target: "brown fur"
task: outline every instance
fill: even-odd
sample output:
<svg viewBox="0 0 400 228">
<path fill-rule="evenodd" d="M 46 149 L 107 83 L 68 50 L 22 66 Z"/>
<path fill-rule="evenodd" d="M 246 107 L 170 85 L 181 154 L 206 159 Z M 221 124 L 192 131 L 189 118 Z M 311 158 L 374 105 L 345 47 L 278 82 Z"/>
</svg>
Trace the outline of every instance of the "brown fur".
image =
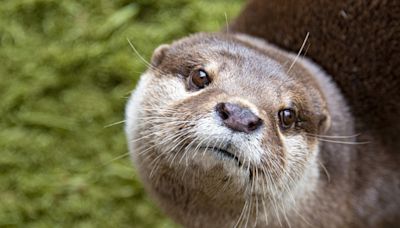
<svg viewBox="0 0 400 228">
<path fill-rule="evenodd" d="M 339 86 L 349 102 L 352 111 L 356 118 L 356 132 L 373 134 L 373 140 L 381 143 L 380 147 L 386 147 L 388 153 L 400 153 L 400 44 L 400 1 L 394 0 L 373 0 L 369 1 L 359 0 L 352 1 L 342 0 L 335 1 L 323 0 L 250 0 L 241 14 L 230 27 L 230 31 L 244 33 L 265 39 L 290 51 L 297 52 L 302 44 L 307 32 L 310 32 L 309 47 L 306 54 L 330 74 Z"/>
<path fill-rule="evenodd" d="M 297 52 L 302 43 L 307 32 L 311 33 L 309 40 L 310 45 L 306 54 L 326 70 L 338 84 L 348 101 L 352 112 L 355 117 L 356 132 L 363 136 L 358 140 L 368 140 L 370 144 L 363 146 L 357 146 L 351 150 L 355 160 L 346 167 L 329 146 L 323 148 L 322 159 L 331 175 L 331 184 L 332 190 L 343 186 L 353 185 L 347 194 L 353 196 L 349 200 L 355 207 L 353 216 L 371 215 L 361 219 L 352 226 L 363 225 L 373 227 L 399 227 L 400 193 L 400 177 L 399 172 L 400 158 L 400 44 L 400 2 L 395 0 L 389 1 L 320 1 L 304 0 L 300 1 L 290 0 L 251 0 L 241 14 L 231 26 L 231 31 L 244 33 L 263 38 L 288 50 Z M 342 175 L 349 176 L 354 175 L 354 181 L 343 179 Z"/>
<path fill-rule="evenodd" d="M 152 79 L 140 95 L 146 98 L 135 108 L 138 112 L 137 117 L 146 118 L 138 123 L 132 122 L 129 116 L 133 109 L 127 109 L 127 133 L 129 142 L 140 139 L 137 143 L 129 143 L 135 162 L 145 186 L 163 210 L 178 222 L 188 227 L 232 227 L 238 220 L 246 197 L 244 188 L 249 183 L 242 185 L 231 181 L 238 176 L 228 176 L 221 163 L 211 169 L 205 169 L 189 158 L 189 167 L 183 168 L 177 160 L 185 158 L 182 150 L 167 150 L 175 145 L 171 142 L 162 141 L 182 129 L 189 129 L 186 134 L 190 137 L 182 141 L 182 147 L 195 139 L 189 133 L 196 123 L 172 125 L 168 124 L 169 118 L 197 121 L 212 112 L 214 106 L 219 102 L 228 102 L 234 98 L 244 98 L 257 107 L 265 124 L 261 144 L 264 151 L 262 164 L 276 181 L 285 174 L 281 171 L 272 169 L 267 164 L 273 160 L 288 172 L 295 171 L 293 178 L 300 183 L 307 159 L 312 153 L 297 157 L 296 163 L 292 167 L 288 161 L 289 152 L 283 149 L 281 134 L 290 135 L 318 134 L 335 135 L 354 135 L 353 121 L 345 101 L 338 90 L 326 79 L 320 77 L 318 70 L 308 68 L 303 60 L 298 61 L 288 75 L 278 74 L 268 66 L 267 61 L 271 59 L 279 63 L 286 73 L 295 56 L 249 37 L 219 34 L 199 34 L 175 42 L 169 46 L 163 46 L 155 51 L 152 61 L 153 66 L 149 71 Z M 320 149 L 316 163 L 318 176 L 308 180 L 316 182 L 316 188 L 306 190 L 308 183 L 302 187 L 305 192 L 299 195 L 295 193 L 297 211 L 290 209 L 286 211 L 286 217 L 279 220 L 269 208 L 269 227 L 387 227 L 399 225 L 399 210 L 400 178 L 397 169 L 398 160 L 385 150 L 371 135 L 366 133 L 358 141 L 373 141 L 367 145 L 349 145 L 320 141 L 312 137 L 307 137 L 307 144 L 311 147 L 317 145 Z M 184 86 L 190 71 L 194 68 L 206 64 L 211 61 L 219 64 L 208 70 L 213 81 L 209 87 L 185 99 L 179 99 L 170 95 L 172 90 L 188 90 Z M 299 128 L 284 132 L 279 129 L 276 117 L 277 110 L 287 106 L 286 99 L 290 99 L 299 105 L 299 109 L 306 121 Z M 251 225 L 255 223 L 255 208 L 249 215 Z M 182 86 L 169 88 L 170 81 Z M 149 118 L 157 117 L 153 122 L 145 119 Z M 164 107 L 174 112 L 163 112 Z M 271 207 L 271 201 L 267 201 L 267 206 Z M 131 100 L 139 98 L 135 94 Z M 252 150 L 242 152 L 252 154 Z M 273 154 L 266 153 L 272 149 Z M 351 142 L 356 139 L 346 139 Z M 174 163 L 172 157 L 177 157 Z M 259 220 L 258 226 L 263 226 Z M 140 153 L 146 149 L 146 153 Z"/>
<path fill-rule="evenodd" d="M 233 227 L 240 216 L 244 203 L 249 197 L 264 198 L 270 196 L 288 206 L 285 217 L 280 219 L 274 213 L 273 200 L 267 198 L 268 227 L 400 227 L 400 156 L 398 152 L 400 143 L 400 131 L 399 78 L 399 4 L 395 1 L 328 1 L 252 0 L 229 30 L 261 37 L 289 50 L 297 52 L 308 31 L 310 36 L 307 54 L 327 71 L 339 85 L 348 101 L 349 106 L 341 93 L 320 70 L 301 58 L 289 71 L 294 55 L 252 37 L 230 34 L 198 34 L 158 48 L 153 55 L 151 67 L 141 80 L 148 84 L 132 97 L 127 110 L 127 133 L 131 152 L 144 185 L 162 209 L 176 221 L 187 227 Z M 212 120 L 213 107 L 219 102 L 232 102 L 233 98 L 243 106 L 254 106 L 263 122 L 262 137 L 259 141 L 251 141 L 262 147 L 262 159 L 260 163 L 255 163 L 249 175 L 241 168 L 225 169 L 229 160 L 219 160 L 210 153 L 207 162 L 216 162 L 214 166 L 204 169 L 205 158 L 185 157 L 182 148 L 194 141 L 193 129 L 203 119 Z M 319 152 L 311 149 L 292 157 L 291 150 L 284 149 L 285 137 L 313 134 L 322 134 L 330 136 L 346 136 L 361 133 L 361 137 L 341 139 L 350 143 L 369 141 L 369 144 L 353 145 L 329 142 L 309 136 L 305 137 L 308 148 L 319 148 Z M 279 195 L 267 189 L 264 196 L 246 187 L 265 183 L 275 185 L 283 192 L 284 186 L 257 178 L 258 170 L 265 167 L 275 181 L 290 175 L 288 180 L 289 195 Z M 186 82 L 191 71 L 210 62 L 215 64 L 208 71 L 213 82 L 207 87 L 199 92 L 189 91 Z M 304 121 L 295 128 L 285 131 L 279 128 L 277 111 L 291 105 L 287 100 L 294 102 Z M 242 221 L 239 227 L 253 225 L 258 217 L 257 227 L 265 226 L 253 203 L 248 216 L 250 223 Z M 179 142 L 170 140 L 164 141 L 183 129 L 188 137 Z M 275 60 L 286 73 L 276 73 L 274 65 L 268 65 L 269 60 Z M 248 148 L 241 151 L 244 158 L 257 151 Z M 293 208 L 284 202 L 291 196 L 296 198 Z M 241 138 L 243 142 L 254 139 L 252 135 Z M 187 91 L 192 95 L 180 95 L 177 90 Z M 179 158 L 185 158 L 186 166 L 178 162 Z M 168 123 L 172 118 L 181 121 L 174 124 Z M 306 167 L 317 167 L 307 174 Z M 279 169 L 270 166 L 272 162 L 279 165 Z M 214 134 L 211 130 L 204 135 Z M 309 159 L 316 154 L 316 160 Z"/>
</svg>

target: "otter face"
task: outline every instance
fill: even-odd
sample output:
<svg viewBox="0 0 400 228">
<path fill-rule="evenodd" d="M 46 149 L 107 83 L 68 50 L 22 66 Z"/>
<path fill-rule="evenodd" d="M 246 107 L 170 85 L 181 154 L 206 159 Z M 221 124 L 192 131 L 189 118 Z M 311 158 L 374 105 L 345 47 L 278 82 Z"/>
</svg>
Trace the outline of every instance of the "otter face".
<svg viewBox="0 0 400 228">
<path fill-rule="evenodd" d="M 198 34 L 158 48 L 153 55 L 151 66 L 143 75 L 129 102 L 126 113 L 128 142 L 133 158 L 146 185 L 154 193 L 164 195 L 166 190 L 157 185 L 167 182 L 173 187 L 196 190 L 206 197 L 242 201 L 250 196 L 279 199 L 296 191 L 300 185 L 312 185 L 313 178 L 318 174 L 316 160 L 318 149 L 318 143 L 315 137 L 308 137 L 320 133 L 327 128 L 328 118 L 325 101 L 317 84 L 306 69 L 297 64 L 290 68 L 294 58 L 278 51 L 251 45 L 239 36 L 216 34 Z"/>
</svg>

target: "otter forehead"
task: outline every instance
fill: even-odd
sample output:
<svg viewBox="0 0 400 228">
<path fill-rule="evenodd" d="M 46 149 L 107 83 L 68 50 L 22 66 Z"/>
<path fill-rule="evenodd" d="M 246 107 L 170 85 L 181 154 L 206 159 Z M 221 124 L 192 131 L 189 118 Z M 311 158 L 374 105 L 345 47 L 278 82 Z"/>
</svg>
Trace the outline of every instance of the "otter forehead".
<svg viewBox="0 0 400 228">
<path fill-rule="evenodd" d="M 160 67 L 168 71 L 174 72 L 183 72 L 187 68 L 202 65 L 209 65 L 211 69 L 221 73 L 229 72 L 232 77 L 259 79 L 266 79 L 267 76 L 284 76 L 285 73 L 280 63 L 267 56 L 259 50 L 249 46 L 232 36 L 227 36 L 220 34 L 198 34 L 173 43 L 165 54 L 165 62 Z"/>
<path fill-rule="evenodd" d="M 239 96 L 261 106 L 276 105 L 287 106 L 293 103 L 304 103 L 308 96 L 306 92 L 307 88 L 304 84 L 303 80 L 308 76 L 306 75 L 301 78 L 296 77 L 287 74 L 287 68 L 291 63 L 290 58 L 284 61 L 272 59 L 265 51 L 250 45 L 234 36 L 229 36 L 221 34 L 197 34 L 173 43 L 164 54 L 165 55 L 162 62 L 158 68 L 163 69 L 162 77 L 166 74 L 187 76 L 193 68 L 200 67 L 205 69 L 210 75 L 213 82 L 210 87 L 214 89 L 218 89 L 231 96 Z"/>
</svg>

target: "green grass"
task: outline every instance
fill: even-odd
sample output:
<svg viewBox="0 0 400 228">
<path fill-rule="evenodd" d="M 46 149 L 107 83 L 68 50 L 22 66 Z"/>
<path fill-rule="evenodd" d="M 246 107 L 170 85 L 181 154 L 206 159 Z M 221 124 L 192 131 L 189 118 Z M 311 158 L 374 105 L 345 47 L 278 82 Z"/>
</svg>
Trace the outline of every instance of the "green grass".
<svg viewBox="0 0 400 228">
<path fill-rule="evenodd" d="M 144 0 L 134 1 L 114 0 L 89 1 L 31 0 L 5 0 L 0 3 L 0 227 L 176 227 L 173 223 L 162 214 L 146 195 L 127 156 L 113 161 L 117 157 L 127 153 L 123 124 L 107 127 L 106 125 L 123 120 L 127 97 L 145 68 L 145 64 L 133 53 L 127 42 L 128 37 L 145 58 L 149 59 L 153 50 L 159 45 L 198 31 L 217 31 L 225 25 L 225 13 L 232 19 L 238 12 L 244 1 L 240 0 L 201 1 L 179 0 Z"/>
</svg>

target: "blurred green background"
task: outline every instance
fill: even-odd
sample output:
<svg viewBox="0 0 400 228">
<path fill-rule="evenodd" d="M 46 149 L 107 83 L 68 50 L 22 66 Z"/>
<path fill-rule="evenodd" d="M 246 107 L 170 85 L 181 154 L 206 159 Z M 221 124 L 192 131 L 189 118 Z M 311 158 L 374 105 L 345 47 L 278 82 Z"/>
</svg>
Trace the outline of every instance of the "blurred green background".
<svg viewBox="0 0 400 228">
<path fill-rule="evenodd" d="M 188 0 L 148 0 L 132 1 L 120 0 L 78 1 L 42 0 L 2 0 L 0 4 L 0 227 L 176 227 L 173 223 L 162 214 L 146 195 L 129 160 L 123 129 L 123 123 L 106 126 L 124 119 L 124 108 L 127 98 L 145 67 L 144 63 L 135 55 L 127 41 L 128 37 L 143 56 L 149 60 L 153 49 L 161 44 L 198 31 L 217 31 L 225 25 L 225 12 L 229 20 L 235 18 L 243 4 L 243 0 L 198 1 Z"/>
</svg>

